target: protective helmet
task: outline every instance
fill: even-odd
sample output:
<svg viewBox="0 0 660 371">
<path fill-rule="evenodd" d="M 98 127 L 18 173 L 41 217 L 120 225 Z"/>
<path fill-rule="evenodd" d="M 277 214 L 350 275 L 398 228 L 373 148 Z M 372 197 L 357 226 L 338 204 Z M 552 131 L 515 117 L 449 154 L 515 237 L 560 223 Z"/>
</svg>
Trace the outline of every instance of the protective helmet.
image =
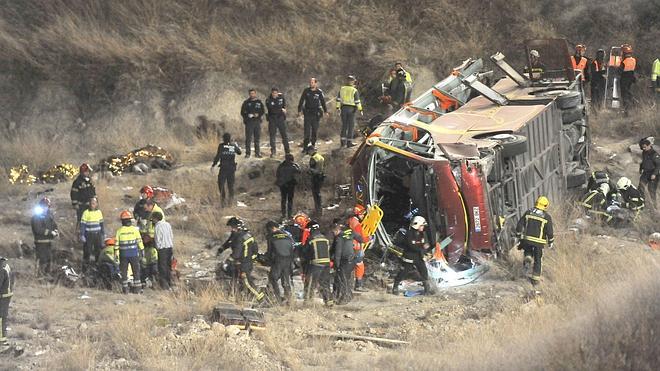
<svg viewBox="0 0 660 371">
<path fill-rule="evenodd" d="M 142 194 L 146 194 L 146 196 L 148 199 L 153 197 L 154 193 L 154 192 L 153 188 L 149 185 L 145 185 L 140 189 L 140 193 Z"/>
<path fill-rule="evenodd" d="M 421 228 L 420 227 L 428 225 L 424 217 L 418 215 L 414 217 L 413 218 L 410 225 L 412 229 L 418 230 Z"/>
<path fill-rule="evenodd" d="M 604 183 L 599 186 L 600 191 L 605 195 L 607 195 L 609 193 L 610 189 L 610 187 L 608 183 Z"/>
<path fill-rule="evenodd" d="M 576 51 L 580 50 L 584 52 L 585 50 L 586 52 L 586 46 L 582 44 L 577 44 L 575 47 Z"/>
<path fill-rule="evenodd" d="M 308 216 L 304 213 L 299 213 L 295 215 L 293 219 L 295 224 L 302 228 L 306 228 L 310 220 L 309 216 Z"/>
<path fill-rule="evenodd" d="M 243 228 L 245 224 L 243 220 L 242 220 L 238 217 L 231 217 L 227 222 L 227 224 L 226 225 L 231 227 L 238 228 Z"/>
<path fill-rule="evenodd" d="M 310 220 L 308 224 L 308 227 L 310 230 L 311 231 L 319 230 L 320 228 L 320 226 L 318 222 L 314 220 Z"/>
<path fill-rule="evenodd" d="M 39 206 L 48 208 L 51 206 L 51 202 L 49 198 L 45 197 L 42 197 L 38 204 Z"/>
<path fill-rule="evenodd" d="M 351 75 L 348 75 L 347 78 L 348 81 L 356 81 L 356 80 L 355 76 Z"/>
<path fill-rule="evenodd" d="M 105 239 L 105 245 L 108 246 L 115 246 L 116 244 L 116 239 L 111 237 Z"/>
<path fill-rule="evenodd" d="M 272 220 L 269 220 L 266 224 L 266 228 L 267 232 L 271 232 L 269 231 L 273 228 L 279 228 L 280 226 L 280 224 Z"/>
<path fill-rule="evenodd" d="M 533 50 L 530 51 L 530 56 L 532 56 L 538 58 L 540 57 L 540 55 L 538 51 L 533 49 Z"/>
<path fill-rule="evenodd" d="M 617 182 L 616 187 L 620 190 L 627 190 L 632 184 L 631 180 L 629 178 L 625 177 L 621 177 Z"/>
<path fill-rule="evenodd" d="M 353 209 L 354 214 L 357 216 L 364 214 L 366 211 L 366 207 L 361 204 L 356 204 Z"/>
<path fill-rule="evenodd" d="M 132 214 L 129 210 L 125 210 L 120 213 L 120 220 L 128 220 L 133 218 Z"/>
<path fill-rule="evenodd" d="M 82 173 L 84 172 L 91 171 L 91 167 L 87 163 L 83 163 L 79 168 L 79 172 Z"/>
<path fill-rule="evenodd" d="M 621 47 L 622 53 L 624 54 L 628 54 L 632 53 L 633 50 L 631 45 L 629 44 L 623 44 Z"/>
<path fill-rule="evenodd" d="M 538 209 L 542 210 L 546 210 L 549 205 L 549 201 L 547 197 L 543 196 L 541 196 L 537 198 L 535 206 Z"/>
</svg>

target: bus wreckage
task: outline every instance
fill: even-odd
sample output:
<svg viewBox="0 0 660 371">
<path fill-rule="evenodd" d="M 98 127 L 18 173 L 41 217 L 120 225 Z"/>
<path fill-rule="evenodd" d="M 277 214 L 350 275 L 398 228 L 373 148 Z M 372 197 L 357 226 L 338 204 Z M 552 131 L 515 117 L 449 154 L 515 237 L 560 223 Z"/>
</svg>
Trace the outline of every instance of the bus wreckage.
<svg viewBox="0 0 660 371">
<path fill-rule="evenodd" d="M 542 76 L 523 75 L 508 64 L 501 52 L 491 56 L 491 60 L 505 76 L 490 86 L 486 83 L 493 72 L 481 73 L 484 61 L 469 59 L 453 70 L 452 74 L 373 128 L 352 158 L 353 191 L 356 201 L 381 214 L 374 225 L 374 248 L 381 248 L 384 263 L 388 254 L 402 254 L 398 242 L 407 229 L 410 218 L 417 214 L 426 218 L 428 239 L 435 248 L 434 257 L 427 262 L 431 279 L 441 288 L 465 284 L 473 281 L 487 270 L 486 260 L 506 254 L 514 244 L 516 222 L 540 194 L 559 200 L 572 188 L 582 187 L 586 183 L 589 165 L 589 134 L 586 102 L 579 72 L 572 69 L 568 45 L 564 39 L 530 40 L 525 42 L 526 56 L 533 49 L 541 54 L 545 68 Z"/>
</svg>

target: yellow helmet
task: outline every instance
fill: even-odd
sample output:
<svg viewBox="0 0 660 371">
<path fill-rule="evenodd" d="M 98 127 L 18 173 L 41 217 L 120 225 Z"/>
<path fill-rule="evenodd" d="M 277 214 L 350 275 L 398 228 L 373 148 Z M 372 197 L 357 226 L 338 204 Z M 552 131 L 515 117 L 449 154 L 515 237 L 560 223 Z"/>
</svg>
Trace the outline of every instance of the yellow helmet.
<svg viewBox="0 0 660 371">
<path fill-rule="evenodd" d="M 539 196 L 536 201 L 535 208 L 542 210 L 546 210 L 549 205 L 549 201 L 547 197 L 543 196 Z"/>
</svg>

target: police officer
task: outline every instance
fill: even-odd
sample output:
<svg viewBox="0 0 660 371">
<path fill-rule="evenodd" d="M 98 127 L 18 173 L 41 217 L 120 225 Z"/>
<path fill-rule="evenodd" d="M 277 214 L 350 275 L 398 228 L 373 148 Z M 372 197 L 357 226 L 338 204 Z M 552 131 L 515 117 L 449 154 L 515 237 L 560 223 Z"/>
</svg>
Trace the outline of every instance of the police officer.
<svg viewBox="0 0 660 371">
<path fill-rule="evenodd" d="M 340 222 L 340 218 L 333 221 L 333 233 L 334 237 L 332 245 L 332 256 L 335 272 L 333 288 L 333 294 L 337 304 L 346 304 L 352 300 L 352 275 L 355 265 L 355 255 L 353 245 L 354 240 L 362 242 L 361 236 L 353 232 L 353 230 Z"/>
<path fill-rule="evenodd" d="M 237 217 L 231 217 L 226 224 L 231 228 L 231 233 L 228 239 L 218 251 L 218 254 L 228 248 L 232 250 L 229 260 L 232 279 L 232 287 L 234 291 L 239 287 L 250 296 L 254 297 L 257 301 L 261 301 L 265 295 L 255 286 L 251 275 L 253 267 L 253 263 L 258 254 L 258 245 L 243 221 Z"/>
<path fill-rule="evenodd" d="M 73 182 L 71 187 L 70 196 L 73 208 L 76 210 L 77 216 L 76 222 L 79 223 L 83 213 L 89 207 L 89 201 L 94 197 L 96 197 L 95 187 L 91 180 L 91 168 L 87 163 L 83 163 L 79 169 L 79 174 Z"/>
<path fill-rule="evenodd" d="M 318 86 L 318 82 L 316 78 L 312 77 L 310 80 L 309 87 L 303 90 L 298 106 L 298 117 L 302 114 L 304 115 L 304 137 L 302 145 L 304 151 L 309 144 L 316 146 L 317 135 L 321 117 L 324 112 L 328 116 L 329 116 L 323 91 Z"/>
<path fill-rule="evenodd" d="M 356 145 L 352 142 L 354 133 L 355 119 L 356 110 L 360 112 L 360 115 L 363 115 L 362 107 L 359 93 L 355 86 L 356 82 L 356 77 L 349 75 L 344 86 L 341 87 L 336 99 L 336 109 L 340 111 L 340 115 L 342 123 L 341 136 L 341 147 L 345 146 L 349 148 Z"/>
<path fill-rule="evenodd" d="M 264 105 L 256 96 L 256 90 L 250 88 L 249 93 L 249 97 L 243 103 L 241 109 L 241 114 L 245 127 L 246 152 L 245 157 L 249 159 L 251 151 L 250 148 L 252 141 L 254 137 L 254 145 L 255 157 L 261 158 L 259 143 L 261 127 L 261 119 L 265 112 Z"/>
<path fill-rule="evenodd" d="M 98 201 L 96 198 L 92 198 L 89 203 L 89 208 L 83 212 L 80 225 L 80 240 L 83 244 L 83 253 L 82 272 L 85 273 L 90 263 L 92 255 L 94 257 L 94 261 L 97 262 L 99 254 L 104 245 L 105 236 L 103 214 L 98 208 Z"/>
<path fill-rule="evenodd" d="M 9 343 L 7 335 L 8 313 L 10 301 L 13 295 L 14 281 L 14 277 L 7 260 L 5 257 L 0 256 L 0 351 L 4 351 L 9 347 Z"/>
<path fill-rule="evenodd" d="M 231 143 L 231 133 L 223 133 L 223 142 L 219 144 L 217 152 L 212 164 L 211 168 L 215 167 L 219 162 L 218 185 L 221 196 L 221 207 L 231 206 L 233 203 L 236 166 L 235 156 L 241 154 L 241 149 L 237 143 Z M 225 185 L 226 184 L 229 196 L 228 199 L 226 198 Z"/>
<path fill-rule="evenodd" d="M 330 267 L 330 241 L 321 233 L 319 224 L 315 221 L 310 221 L 309 225 L 310 231 L 310 239 L 304 249 L 305 257 L 305 280 L 304 284 L 305 292 L 305 301 L 310 301 L 318 287 L 324 302 L 325 306 L 332 306 L 334 303 L 330 289 L 331 280 Z"/>
<path fill-rule="evenodd" d="M 268 278 L 270 286 L 277 301 L 281 303 L 288 303 L 291 297 L 291 281 L 293 258 L 294 242 L 291 236 L 282 230 L 279 224 L 274 221 L 269 221 L 266 225 L 268 240 L 268 248 L 266 254 L 267 259 L 271 263 L 271 267 Z M 284 297 L 281 296 L 279 287 L 280 281 L 284 292 Z"/>
<path fill-rule="evenodd" d="M 524 257 L 523 268 L 525 272 L 529 272 L 530 266 L 533 262 L 533 272 L 530 278 L 532 284 L 537 285 L 540 281 L 541 277 L 543 249 L 548 244 L 549 248 L 553 248 L 554 237 L 553 230 L 553 223 L 551 217 L 546 211 L 550 201 L 544 196 L 540 196 L 536 201 L 535 206 L 523 214 L 517 224 L 516 230 L 516 234 L 520 241 L 518 249 L 524 250 Z"/>
<path fill-rule="evenodd" d="M 298 175 L 301 173 L 300 166 L 294 162 L 294 157 L 291 153 L 285 154 L 285 159 L 278 167 L 276 171 L 276 185 L 280 188 L 281 194 L 281 215 L 282 219 L 292 217 L 293 209 L 293 201 Z"/>
<path fill-rule="evenodd" d="M 141 235 L 140 230 L 132 224 L 133 216 L 129 210 L 125 210 L 120 213 L 120 218 L 122 226 L 116 231 L 115 239 L 116 243 L 119 247 L 119 266 L 122 279 L 122 292 L 126 295 L 129 291 L 129 287 L 128 266 L 131 266 L 133 277 L 133 289 L 137 292 L 142 293 L 141 269 L 140 262 L 144 254 L 144 246 Z"/>
<path fill-rule="evenodd" d="M 317 150 L 314 146 L 310 145 L 307 149 L 307 152 L 310 156 L 309 165 L 309 169 L 311 176 L 311 187 L 315 208 L 315 216 L 322 216 L 322 207 L 321 190 L 325 177 L 325 162 L 324 158 Z"/>
<path fill-rule="evenodd" d="M 31 221 L 31 228 L 33 233 L 36 251 L 36 256 L 38 263 L 38 271 L 40 275 L 49 274 L 52 260 L 52 240 L 59 236 L 58 226 L 55 222 L 51 209 L 51 202 L 48 198 L 44 197 L 39 202 L 34 211 Z"/>
<path fill-rule="evenodd" d="M 427 223 L 424 217 L 417 215 L 412 220 L 404 241 L 404 249 L 402 257 L 402 267 L 396 276 L 393 283 L 392 294 L 397 295 L 399 292 L 398 287 L 401 281 L 406 278 L 417 272 L 423 284 L 425 295 L 432 294 L 432 288 L 429 280 L 427 267 L 423 257 L 430 248 L 430 245 L 426 237 L 424 230 L 427 225 Z"/>
<path fill-rule="evenodd" d="M 645 189 L 651 201 L 651 205 L 654 209 L 656 206 L 656 196 L 659 180 L 660 182 L 660 154 L 655 151 L 651 142 L 647 137 L 639 141 L 640 148 L 642 149 L 642 161 L 640 165 L 640 174 L 639 189 Z"/>
<path fill-rule="evenodd" d="M 269 123 L 268 127 L 270 140 L 271 153 L 269 157 L 273 158 L 276 154 L 276 135 L 278 130 L 279 130 L 282 140 L 285 153 L 290 153 L 289 141 L 287 133 L 286 116 L 286 101 L 282 93 L 279 92 L 278 88 L 272 87 L 271 94 L 266 100 L 266 106 L 268 111 L 267 118 Z"/>
</svg>

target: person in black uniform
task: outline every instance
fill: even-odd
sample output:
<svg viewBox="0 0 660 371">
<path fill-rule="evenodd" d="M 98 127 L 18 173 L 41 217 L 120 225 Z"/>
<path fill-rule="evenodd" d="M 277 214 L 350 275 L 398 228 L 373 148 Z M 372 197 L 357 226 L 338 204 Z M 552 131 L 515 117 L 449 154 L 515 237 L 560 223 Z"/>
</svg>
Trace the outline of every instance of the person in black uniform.
<svg viewBox="0 0 660 371">
<path fill-rule="evenodd" d="M 334 237 L 331 256 L 333 258 L 335 273 L 333 288 L 333 293 L 337 304 L 346 304 L 352 300 L 352 274 L 355 267 L 355 253 L 353 241 L 356 240 L 361 243 L 364 242 L 359 234 L 355 233 L 351 228 L 341 223 L 339 218 L 333 221 L 333 231 Z"/>
<path fill-rule="evenodd" d="M 228 133 L 223 133 L 223 141 L 219 146 L 211 168 L 212 169 L 219 163 L 220 169 L 218 175 L 218 185 L 221 196 L 221 206 L 225 207 L 233 204 L 236 165 L 235 156 L 241 154 L 241 149 L 237 143 L 231 143 L 231 135 Z M 225 184 L 227 185 L 227 189 L 229 196 L 227 201 L 225 190 Z"/>
<path fill-rule="evenodd" d="M 266 100 L 266 105 L 268 112 L 267 116 L 270 141 L 271 153 L 270 158 L 274 157 L 276 154 L 276 135 L 278 130 L 279 130 L 282 140 L 285 153 L 290 153 L 289 141 L 287 133 L 286 116 L 286 101 L 282 93 L 279 92 L 278 88 L 272 87 L 271 94 Z"/>
<path fill-rule="evenodd" d="M 320 120 L 323 113 L 329 116 L 323 91 L 318 86 L 318 82 L 316 78 L 312 77 L 308 88 L 304 89 L 301 95 L 298 106 L 298 117 L 302 114 L 304 115 L 304 137 L 302 145 L 304 151 L 309 144 L 316 146 L 317 136 Z"/>
<path fill-rule="evenodd" d="M 87 163 L 83 163 L 79 169 L 79 174 L 73 182 L 71 187 L 70 196 L 73 208 L 76 210 L 77 216 L 77 223 L 79 223 L 83 213 L 89 207 L 89 200 L 96 197 L 95 187 L 90 178 L 91 172 L 91 168 Z"/>
<path fill-rule="evenodd" d="M 268 248 L 266 254 L 267 260 L 271 263 L 271 267 L 268 278 L 270 286 L 276 299 L 280 303 L 289 303 L 291 296 L 291 281 L 293 258 L 294 242 L 291 236 L 282 230 L 279 224 L 274 221 L 269 221 L 266 225 L 268 240 Z M 284 292 L 284 297 L 281 296 L 279 287 L 280 281 Z"/>
<path fill-rule="evenodd" d="M 219 254 L 226 249 L 230 248 L 232 252 L 228 260 L 232 277 L 232 289 L 235 290 L 240 286 L 240 290 L 259 301 L 263 299 L 265 294 L 259 290 L 254 284 L 252 276 L 253 263 L 258 254 L 258 245 L 243 221 L 237 217 L 233 217 L 228 220 L 227 224 L 231 229 L 231 233 L 228 239 L 218 251 Z"/>
<path fill-rule="evenodd" d="M 516 229 L 516 234 L 520 241 L 518 249 L 524 251 L 523 269 L 527 274 L 533 262 L 533 270 L 530 279 L 533 285 L 540 283 L 542 267 L 543 248 L 547 245 L 552 249 L 554 241 L 553 226 L 551 217 L 546 211 L 550 201 L 544 196 L 540 196 L 536 201 L 535 207 L 525 212 L 518 222 Z"/>
<path fill-rule="evenodd" d="M 38 273 L 42 275 L 50 273 L 50 267 L 52 260 L 52 240 L 59 236 L 58 227 L 54 220 L 53 214 L 50 209 L 51 203 L 49 199 L 44 196 L 39 202 L 34 211 L 31 221 L 31 228 L 33 233 L 36 251 L 36 256 L 38 263 Z"/>
<path fill-rule="evenodd" d="M 653 147 L 652 143 L 647 137 L 639 141 L 640 150 L 642 148 L 642 161 L 640 164 L 639 173 L 640 171 L 639 189 L 644 190 L 648 197 L 649 203 L 652 208 L 656 209 L 656 196 L 659 180 L 660 182 L 660 155 Z"/>
<path fill-rule="evenodd" d="M 276 185 L 280 188 L 281 194 L 281 213 L 282 219 L 292 217 L 293 209 L 293 202 L 295 187 L 297 183 L 297 178 L 301 171 L 299 165 L 294 162 L 294 156 L 290 153 L 285 155 L 285 159 L 278 167 L 276 171 Z"/>
<path fill-rule="evenodd" d="M 310 239 L 304 249 L 306 270 L 305 268 L 304 296 L 305 300 L 310 302 L 318 286 L 325 305 L 330 306 L 334 304 L 330 289 L 330 282 L 331 278 L 330 271 L 330 241 L 321 233 L 319 224 L 315 221 L 310 221 L 309 225 L 310 231 Z"/>
<path fill-rule="evenodd" d="M 251 153 L 250 146 L 254 137 L 254 143 L 255 157 L 261 158 L 259 143 L 260 138 L 261 122 L 262 116 L 264 115 L 265 111 L 263 103 L 257 98 L 255 89 L 249 89 L 249 97 L 243 103 L 241 109 L 241 115 L 243 119 L 245 127 L 246 152 L 245 156 L 249 158 Z"/>
<path fill-rule="evenodd" d="M 9 347 L 9 342 L 7 336 L 8 312 L 11 299 L 13 295 L 14 281 L 14 277 L 8 263 L 6 258 L 0 256 L 0 352 L 5 350 L 4 348 Z"/>
<path fill-rule="evenodd" d="M 412 220 L 404 241 L 404 250 L 402 258 L 402 268 L 395 277 L 391 294 L 398 295 L 399 291 L 398 287 L 402 280 L 414 275 L 417 272 L 423 284 L 424 290 L 424 294 L 428 295 L 433 293 L 430 281 L 429 282 L 428 271 L 423 257 L 431 246 L 426 238 L 424 230 L 427 223 L 424 217 L 420 216 L 415 216 Z"/>
<path fill-rule="evenodd" d="M 593 104 L 594 108 L 599 109 L 603 107 L 605 96 L 605 91 L 607 66 L 604 60 L 605 56 L 605 52 L 603 49 L 599 49 L 596 54 L 596 57 L 590 62 L 590 75 L 591 97 L 591 101 Z"/>
</svg>

